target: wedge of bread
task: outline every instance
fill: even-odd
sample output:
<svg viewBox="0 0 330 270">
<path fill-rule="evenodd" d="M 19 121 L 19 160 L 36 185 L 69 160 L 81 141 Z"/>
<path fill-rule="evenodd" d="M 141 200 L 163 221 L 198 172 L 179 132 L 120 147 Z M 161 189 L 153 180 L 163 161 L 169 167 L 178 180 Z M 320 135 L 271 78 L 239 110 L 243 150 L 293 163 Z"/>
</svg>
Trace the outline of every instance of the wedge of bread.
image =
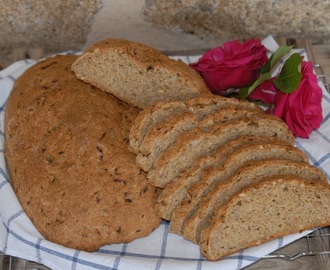
<svg viewBox="0 0 330 270">
<path fill-rule="evenodd" d="M 93 45 L 73 63 L 72 68 L 78 79 L 82 80 L 95 86 L 106 92 L 113 94 L 118 98 L 134 106 L 141 108 L 146 108 L 160 101 L 186 100 L 210 92 L 201 76 L 192 68 L 181 61 L 174 60 L 157 50 L 144 44 L 136 42 L 120 39 L 107 39 Z"/>
</svg>

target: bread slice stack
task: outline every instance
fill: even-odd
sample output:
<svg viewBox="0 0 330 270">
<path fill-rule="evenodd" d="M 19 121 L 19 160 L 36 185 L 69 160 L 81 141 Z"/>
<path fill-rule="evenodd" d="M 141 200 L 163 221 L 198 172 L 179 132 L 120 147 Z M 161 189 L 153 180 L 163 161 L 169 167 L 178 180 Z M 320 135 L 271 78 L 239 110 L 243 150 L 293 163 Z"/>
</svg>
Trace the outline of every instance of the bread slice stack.
<svg viewBox="0 0 330 270">
<path fill-rule="evenodd" d="M 92 46 L 72 64 L 72 68 L 77 78 L 113 95 L 131 105 L 143 109 L 135 120 L 129 135 L 129 150 L 136 155 L 136 165 L 147 173 L 148 183 L 162 190 L 154 208 L 158 216 L 170 221 L 170 231 L 200 245 L 202 255 L 211 260 L 216 260 L 242 249 L 268 241 L 279 236 L 307 229 L 330 224 L 330 187 L 322 172 L 309 164 L 307 156 L 294 145 L 294 137 L 284 122 L 278 118 L 266 114 L 255 104 L 245 101 L 212 95 L 199 74 L 181 62 L 173 60 L 154 49 L 139 43 L 116 39 L 108 39 Z"/>
<path fill-rule="evenodd" d="M 283 235 L 330 224 L 330 188 L 327 180 L 320 170 L 310 165 L 307 157 L 301 150 L 294 146 L 294 137 L 284 122 L 276 117 L 265 113 L 255 104 L 237 99 L 211 95 L 206 95 L 184 101 L 161 102 L 143 110 L 136 119 L 130 131 L 130 151 L 136 154 L 136 161 L 139 167 L 147 172 L 148 182 L 162 190 L 155 207 L 156 213 L 162 218 L 170 221 L 170 231 L 200 245 L 202 254 L 210 260 L 216 260 L 245 248 L 262 243 Z"/>
</svg>

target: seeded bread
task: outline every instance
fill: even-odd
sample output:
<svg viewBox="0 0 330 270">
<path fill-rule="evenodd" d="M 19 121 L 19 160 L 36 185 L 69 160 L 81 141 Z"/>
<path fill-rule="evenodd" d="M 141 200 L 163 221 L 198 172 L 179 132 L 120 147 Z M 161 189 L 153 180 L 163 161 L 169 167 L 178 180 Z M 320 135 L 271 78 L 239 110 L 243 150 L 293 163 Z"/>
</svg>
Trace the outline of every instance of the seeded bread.
<svg viewBox="0 0 330 270">
<path fill-rule="evenodd" d="M 193 184 L 202 180 L 203 175 L 207 175 L 207 171 L 211 169 L 212 167 L 221 168 L 230 154 L 243 146 L 252 145 L 269 142 L 279 143 L 281 141 L 273 138 L 258 136 L 263 134 L 257 134 L 254 136 L 244 136 L 229 141 L 224 145 L 218 148 L 214 154 L 198 158 L 190 168 L 179 175 L 161 191 L 161 193 L 158 198 L 155 208 L 157 214 L 164 219 L 170 220 L 173 212 L 178 205 L 184 200 L 188 200 L 189 196 L 188 191 Z"/>
<path fill-rule="evenodd" d="M 160 101 L 186 100 L 203 94 L 210 93 L 201 76 L 192 68 L 180 60 L 174 60 L 155 49 L 144 44 L 120 39 L 108 39 L 93 45 L 72 64 L 72 69 L 78 78 L 97 87 L 106 92 L 110 93 L 132 105 L 141 108 L 146 108 Z"/>
<path fill-rule="evenodd" d="M 27 214 L 46 239 L 68 247 L 88 251 L 94 251 L 104 244 L 125 243 L 147 235 L 160 225 L 160 217 L 171 220 L 170 230 L 200 245 L 202 254 L 210 260 L 215 260 L 249 246 L 258 244 L 288 233 L 330 224 L 329 205 L 329 185 L 320 171 L 310 166 L 305 154 L 293 145 L 294 137 L 282 120 L 264 113 L 259 107 L 252 103 L 210 94 L 202 79 L 193 69 L 179 61 L 172 60 L 154 49 L 139 43 L 115 39 L 110 39 L 94 45 L 80 57 L 70 56 L 60 56 L 45 60 L 29 70 L 17 81 L 7 105 L 5 124 L 5 155 L 14 189 Z M 300 211 L 299 198 L 306 198 L 306 212 Z M 272 218 L 279 226 L 272 227 L 271 236 L 266 234 L 272 224 Z M 300 219 L 301 213 L 305 214 L 311 221 Z M 248 205 L 252 206 L 254 215 L 250 214 Z M 157 201 L 159 190 L 163 189 L 161 196 Z M 262 211 L 266 212 L 266 221 L 262 217 Z"/>
<path fill-rule="evenodd" d="M 202 181 L 197 182 L 190 187 L 188 191 L 189 195 L 188 199 L 182 202 L 173 212 L 169 231 L 181 235 L 183 231 L 183 227 L 186 220 L 190 218 L 199 208 L 199 203 L 203 197 L 208 196 L 208 193 L 213 189 L 216 184 L 224 181 L 229 177 L 230 177 L 241 167 L 247 162 L 251 160 L 258 160 L 280 158 L 302 162 L 308 162 L 307 156 L 302 151 L 295 147 L 286 143 L 273 143 L 275 142 L 265 143 L 259 143 L 246 145 L 239 148 L 229 155 L 222 167 L 214 167 L 208 170 L 202 177 Z"/>
<path fill-rule="evenodd" d="M 252 117 L 258 117 L 257 114 L 261 114 L 258 116 L 264 115 L 266 114 L 262 111 L 257 110 L 259 111 L 254 110 L 239 108 L 224 108 L 204 117 L 198 123 L 199 127 L 207 130 L 215 124 L 224 124 L 232 122 L 239 119 L 248 119 Z"/>
<path fill-rule="evenodd" d="M 214 188 L 208 191 L 208 195 L 202 198 L 200 203 L 198 203 L 197 211 L 184 222 L 183 227 L 183 237 L 195 243 L 199 243 L 201 231 L 204 227 L 207 227 L 213 213 L 213 209 L 218 207 L 225 203 L 229 198 L 242 189 L 247 186 L 261 181 L 264 177 L 292 175 L 313 181 L 320 182 L 327 184 L 327 180 L 320 170 L 304 162 L 291 161 L 286 159 L 273 159 L 259 160 L 251 161 L 247 163 L 224 181 L 219 182 Z"/>
<path fill-rule="evenodd" d="M 174 101 L 170 102 L 159 102 L 152 106 L 141 111 L 135 120 L 131 128 L 129 136 L 130 146 L 129 150 L 136 154 L 139 152 L 139 148 L 144 138 L 149 131 L 153 126 L 166 121 L 168 117 L 173 117 L 171 116 L 179 115 L 188 111 L 187 107 L 184 102 L 178 101 Z"/>
<path fill-rule="evenodd" d="M 197 127 L 179 136 L 174 144 L 164 153 L 159 156 L 154 165 L 154 168 L 149 171 L 147 176 L 149 183 L 156 187 L 164 188 L 168 184 L 178 175 L 192 164 L 195 159 L 201 156 L 209 155 L 226 142 L 239 136 L 243 136 L 256 135 L 257 130 L 266 136 L 273 137 L 278 137 L 287 142 L 293 144 L 294 138 L 292 134 L 284 122 L 278 118 L 270 115 L 264 114 L 261 115 L 257 114 L 247 119 L 240 119 L 233 121 L 229 124 L 216 124 L 212 125 L 206 130 Z"/>
<path fill-rule="evenodd" d="M 312 183 L 296 176 L 288 176 L 286 177 L 277 177 L 267 178 L 257 184 L 249 186 L 233 196 L 226 204 L 216 209 L 209 226 L 203 229 L 200 244 L 200 249 L 203 256 L 210 260 L 214 261 L 243 249 L 260 244 L 285 235 L 293 233 L 297 233 L 304 230 L 330 225 L 330 187 L 328 184 L 316 183 Z"/>
<path fill-rule="evenodd" d="M 209 115 L 202 119 L 197 115 L 190 113 L 184 113 L 180 115 L 175 115 L 169 118 L 164 122 L 154 125 L 144 138 L 140 146 L 136 161 L 137 161 L 138 166 L 147 172 L 153 169 L 155 163 L 159 156 L 169 149 L 183 133 L 198 127 L 203 129 L 207 129 L 213 125 L 222 123 L 231 122 L 238 119 L 249 118 L 256 113 L 264 114 L 264 112 L 239 108 L 224 108 Z"/>
<path fill-rule="evenodd" d="M 140 168 L 147 172 L 152 168 L 155 161 L 161 153 L 164 153 L 171 145 L 175 143 L 177 137 L 186 131 L 190 130 L 197 125 L 197 119 L 192 113 L 188 112 L 180 115 L 174 115 L 170 117 L 163 122 L 154 125 L 144 138 L 139 148 L 139 151 L 136 158 L 136 162 Z"/>
<path fill-rule="evenodd" d="M 71 71 L 71 64 L 76 60 L 76 56 L 55 56 L 38 63 L 26 71 L 16 82 L 6 105 L 5 118 L 5 155 L 8 169 L 14 190 L 27 215 L 46 239 L 71 248 L 88 251 L 94 251 L 105 244 L 129 242 L 149 234 L 160 225 L 160 219 L 153 211 L 157 190 L 148 185 L 146 175 L 135 165 L 135 156 L 128 151 L 128 135 L 133 122 L 139 113 L 138 109 L 119 100 L 115 97 L 77 79 Z"/>
<path fill-rule="evenodd" d="M 227 98 L 220 96 L 208 95 L 204 95 L 189 100 L 185 102 L 180 101 L 164 102 L 158 102 L 154 105 L 141 111 L 139 115 L 136 119 L 133 125 L 129 136 L 130 142 L 130 150 L 136 154 L 139 152 L 139 147 L 147 133 L 151 130 L 154 125 L 165 123 L 170 118 L 174 116 L 179 116 L 183 113 L 188 111 L 195 115 L 199 121 L 207 116 L 219 112 L 223 109 L 228 108 L 235 109 L 253 110 L 257 112 L 263 112 L 260 108 L 253 103 L 233 98 Z"/>
<path fill-rule="evenodd" d="M 214 95 L 209 96 L 201 96 L 188 100 L 186 103 L 190 111 L 197 115 L 202 119 L 207 115 L 213 114 L 215 112 L 225 108 L 238 108 L 251 110 L 255 110 L 260 112 L 263 110 L 255 104 L 244 100 L 240 100 L 235 98 L 231 98 Z"/>
</svg>

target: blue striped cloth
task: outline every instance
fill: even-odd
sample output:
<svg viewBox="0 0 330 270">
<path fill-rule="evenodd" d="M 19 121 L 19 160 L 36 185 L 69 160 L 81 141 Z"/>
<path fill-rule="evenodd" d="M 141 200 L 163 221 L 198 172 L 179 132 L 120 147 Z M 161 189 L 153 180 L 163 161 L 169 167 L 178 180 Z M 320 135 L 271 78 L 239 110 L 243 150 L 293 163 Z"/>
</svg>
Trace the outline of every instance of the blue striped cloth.
<svg viewBox="0 0 330 270">
<path fill-rule="evenodd" d="M 15 256 L 36 262 L 57 270 L 70 269 L 74 270 L 93 269 L 142 269 L 146 270 L 151 269 L 159 270 L 172 269 L 202 270 L 215 269 L 240 269 L 258 260 L 264 256 L 302 237 L 311 232 L 308 231 L 280 238 L 258 246 L 247 249 L 227 257 L 217 262 L 208 261 L 200 255 L 198 246 L 174 234 L 168 233 L 169 224 L 164 221 L 159 228 L 146 238 L 136 240 L 128 244 L 117 244 L 104 246 L 96 252 L 90 253 L 67 248 L 45 240 L 38 232 L 24 212 L 14 193 L 6 170 L 3 149 L 3 128 L 4 110 L 7 98 L 15 81 L 24 71 L 36 62 L 31 60 L 26 60 L 17 62 L 0 72 L 0 220 L 0 251 L 9 255 Z M 322 84 L 323 94 L 323 111 L 324 119 L 321 127 L 312 133 L 309 139 L 296 139 L 296 145 L 307 154 L 312 164 L 322 169 L 329 180 L 330 172 L 330 138 L 326 135 L 330 133 L 330 96 Z M 185 62 L 195 62 L 199 57 L 176 56 L 175 59 L 181 59 Z M 305 55 L 305 51 L 300 49 L 299 54 Z M 269 47 L 275 46 L 270 39 Z M 71 54 L 71 51 L 64 54 Z"/>
</svg>

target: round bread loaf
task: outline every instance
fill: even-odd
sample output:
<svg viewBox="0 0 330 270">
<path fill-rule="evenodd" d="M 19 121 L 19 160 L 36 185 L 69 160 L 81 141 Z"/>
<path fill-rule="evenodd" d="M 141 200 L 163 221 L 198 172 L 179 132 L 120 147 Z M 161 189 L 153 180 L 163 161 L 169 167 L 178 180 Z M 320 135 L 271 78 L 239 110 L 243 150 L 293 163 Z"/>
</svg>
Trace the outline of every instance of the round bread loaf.
<svg viewBox="0 0 330 270">
<path fill-rule="evenodd" d="M 38 63 L 26 71 L 16 82 L 7 103 L 5 114 L 5 157 L 14 190 L 27 215 L 46 239 L 68 247 L 88 251 L 95 251 L 105 244 L 128 242 L 147 235 L 160 225 L 160 219 L 154 213 L 154 204 L 158 190 L 148 185 L 146 175 L 135 165 L 135 155 L 128 151 L 128 137 L 131 126 L 138 113 L 138 109 L 120 100 L 115 97 L 77 79 L 71 71 L 71 66 L 77 56 L 55 56 Z"/>
</svg>

